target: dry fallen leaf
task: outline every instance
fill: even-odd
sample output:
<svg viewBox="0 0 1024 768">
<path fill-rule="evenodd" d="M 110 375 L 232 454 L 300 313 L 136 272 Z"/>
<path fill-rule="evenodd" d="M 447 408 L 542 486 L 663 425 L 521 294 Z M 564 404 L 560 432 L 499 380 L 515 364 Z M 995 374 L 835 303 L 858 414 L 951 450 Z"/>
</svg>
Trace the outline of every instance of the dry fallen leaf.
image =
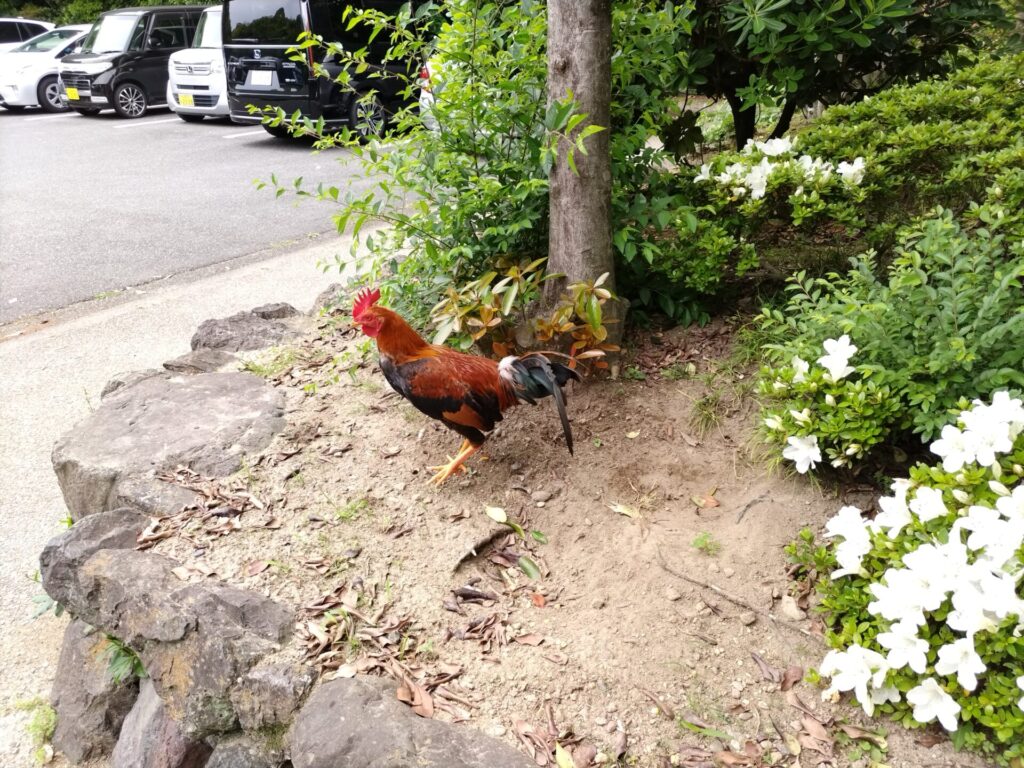
<svg viewBox="0 0 1024 768">
<path fill-rule="evenodd" d="M 712 508 L 717 507 L 721 504 L 714 496 L 718 488 L 714 488 L 703 496 L 691 495 L 691 499 L 698 507 L 705 508 Z"/>
<path fill-rule="evenodd" d="M 780 686 L 780 691 L 789 691 L 794 685 L 802 680 L 804 672 L 802 667 L 794 665 L 787 668 L 783 674 Z"/>
<path fill-rule="evenodd" d="M 640 511 L 634 508 L 620 503 L 613 503 L 608 505 L 611 510 L 617 513 L 628 517 L 632 519 L 636 519 L 640 517 Z"/>
<path fill-rule="evenodd" d="M 396 692 L 397 699 L 410 705 L 414 713 L 426 718 L 432 718 L 434 711 L 433 699 L 429 692 L 423 687 L 405 677 Z"/>
<path fill-rule="evenodd" d="M 532 633 L 531 633 L 518 636 L 514 639 L 516 643 L 535 647 L 541 645 L 544 641 L 544 637 L 538 634 Z"/>
<path fill-rule="evenodd" d="M 263 560 L 256 560 L 248 563 L 244 569 L 245 575 L 249 577 L 255 576 L 268 569 L 270 565 L 269 561 Z"/>
<path fill-rule="evenodd" d="M 540 608 L 545 607 L 546 603 L 546 599 L 544 595 L 536 592 L 530 594 L 530 599 L 534 606 Z"/>
<path fill-rule="evenodd" d="M 640 431 L 630 431 L 632 432 L 627 432 L 626 435 L 625 435 L 627 439 L 635 439 L 640 436 Z"/>
<path fill-rule="evenodd" d="M 840 724 L 839 727 L 844 733 L 852 739 L 859 740 L 866 740 L 874 744 L 884 751 L 887 749 L 887 742 L 885 738 L 879 734 L 854 725 L 844 724 Z"/>
<path fill-rule="evenodd" d="M 779 683 L 782 680 L 783 674 L 781 670 L 768 664 L 758 653 L 752 651 L 751 656 L 761 672 L 763 679 L 769 682 Z"/>
</svg>

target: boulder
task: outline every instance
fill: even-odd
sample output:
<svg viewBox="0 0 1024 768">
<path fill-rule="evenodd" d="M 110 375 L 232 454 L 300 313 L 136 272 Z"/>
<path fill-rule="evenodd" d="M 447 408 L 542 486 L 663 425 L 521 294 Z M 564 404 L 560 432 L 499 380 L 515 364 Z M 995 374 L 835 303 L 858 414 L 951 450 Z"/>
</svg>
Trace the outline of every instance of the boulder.
<svg viewBox="0 0 1024 768">
<path fill-rule="evenodd" d="M 295 719 L 291 733 L 291 760 L 296 768 L 410 768 L 530 768 L 534 763 L 513 748 L 470 728 L 454 726 L 436 720 L 420 718 L 396 698 L 394 681 L 361 678 L 339 679 L 325 683 L 314 691 Z"/>
<path fill-rule="evenodd" d="M 97 550 L 74 571 L 74 580 L 57 584 L 44 579 L 44 588 L 72 613 L 117 638 L 136 651 L 169 713 L 192 739 L 236 729 L 240 721 L 231 701 L 234 688 L 261 659 L 277 651 L 292 628 L 293 614 L 278 603 L 255 593 L 218 583 L 187 584 L 172 573 L 177 562 L 152 552 Z"/>
<path fill-rule="evenodd" d="M 146 679 L 141 682 L 139 698 L 124 722 L 119 738 L 113 751 L 111 763 L 114 768 L 204 768 L 213 750 L 205 743 L 190 739 L 170 715 L 151 682 Z"/>
<path fill-rule="evenodd" d="M 181 506 L 162 507 L 192 498 L 187 492 L 155 479 L 155 472 L 185 465 L 205 475 L 224 476 L 238 470 L 243 455 L 263 449 L 283 426 L 284 395 L 256 376 L 234 372 L 185 376 L 167 373 L 147 378 L 109 394 L 96 411 L 59 439 L 52 452 L 53 466 L 73 520 L 127 503 L 154 514 L 175 512 Z"/>
<path fill-rule="evenodd" d="M 301 313 L 290 304 L 283 302 L 276 302 L 259 306 L 251 310 L 252 314 L 264 319 L 283 319 L 285 318 L 299 316 Z"/>
<path fill-rule="evenodd" d="M 75 619 L 69 625 L 65 633 L 51 696 L 51 702 L 57 714 L 57 724 L 52 739 L 53 746 L 71 762 L 76 764 L 93 757 L 108 754 L 117 741 L 123 723 L 138 695 L 137 680 L 114 682 L 109 673 L 106 637 L 81 620 Z"/>
<path fill-rule="evenodd" d="M 113 393 L 133 385 L 146 379 L 162 375 L 163 371 L 156 369 L 143 369 L 145 370 L 125 372 L 117 374 L 106 383 L 100 394 L 101 400 Z"/>
<path fill-rule="evenodd" d="M 205 768 L 278 768 L 285 760 L 283 728 L 256 734 L 235 734 L 218 741 L 207 763 Z"/>
<path fill-rule="evenodd" d="M 106 549 L 134 549 L 138 536 L 145 528 L 148 522 L 146 517 L 129 508 L 122 508 L 104 512 L 81 519 L 68 530 L 50 540 L 45 546 L 40 556 L 40 573 L 44 589 L 57 603 L 65 604 L 76 583 L 78 568 L 95 552 Z"/>
<path fill-rule="evenodd" d="M 163 367 L 169 371 L 177 373 L 191 374 L 210 373 L 236 366 L 239 361 L 236 356 L 227 351 L 215 349 L 200 349 L 177 357 L 163 363 Z"/>
<path fill-rule="evenodd" d="M 251 731 L 289 723 L 300 702 L 316 679 L 312 669 L 302 664 L 283 662 L 270 659 L 260 663 L 247 672 L 232 692 L 231 699 L 243 730 Z"/>
<path fill-rule="evenodd" d="M 345 286 L 340 283 L 333 283 L 319 294 L 315 300 L 313 306 L 310 311 L 311 316 L 316 317 L 325 313 L 329 313 L 333 310 L 340 309 L 340 305 L 344 302 L 346 294 Z"/>
<path fill-rule="evenodd" d="M 276 346 L 299 339 L 305 331 L 305 325 L 300 322 L 283 322 L 291 315 L 283 314 L 279 307 L 289 305 L 270 305 L 258 308 L 263 314 L 258 314 L 254 311 L 243 311 L 226 318 L 210 319 L 202 322 L 191 339 L 192 350 L 213 349 L 234 352 L 255 350 Z M 295 315 L 299 314 L 289 307 Z"/>
</svg>

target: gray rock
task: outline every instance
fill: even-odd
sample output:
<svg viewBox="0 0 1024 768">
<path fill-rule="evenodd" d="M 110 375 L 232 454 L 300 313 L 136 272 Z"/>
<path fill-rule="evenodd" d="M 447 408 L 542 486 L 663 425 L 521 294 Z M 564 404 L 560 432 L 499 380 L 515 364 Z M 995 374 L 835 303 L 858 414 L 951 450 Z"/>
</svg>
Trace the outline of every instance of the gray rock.
<svg viewBox="0 0 1024 768">
<path fill-rule="evenodd" d="M 165 369 L 172 372 L 188 374 L 194 374 L 215 372 L 231 366 L 236 366 L 239 359 L 228 351 L 214 349 L 203 349 L 190 352 L 162 363 Z"/>
<path fill-rule="evenodd" d="M 248 731 L 289 723 L 303 696 L 311 687 L 315 679 L 313 671 L 305 665 L 268 660 L 257 665 L 246 674 L 232 692 L 231 700 L 242 727 Z"/>
<path fill-rule="evenodd" d="M 473 729 L 449 725 L 436 720 L 420 718 L 396 698 L 394 681 L 376 679 L 352 678 L 329 681 L 314 691 L 294 721 L 291 742 L 291 758 L 295 768 L 409 768 L 528 768 L 534 764 L 524 755 L 512 748 Z"/>
<path fill-rule="evenodd" d="M 45 546 L 40 556 L 40 573 L 44 589 L 57 602 L 64 604 L 76 582 L 78 568 L 95 552 L 106 549 L 132 549 L 136 546 L 137 536 L 145 529 L 148 519 L 132 509 L 121 508 L 82 518 L 68 530 L 50 540 Z"/>
<path fill-rule="evenodd" d="M 345 302 L 346 292 L 345 286 L 340 283 L 333 283 L 320 293 L 315 300 L 312 308 L 309 314 L 315 317 L 325 313 L 329 313 L 335 309 L 340 309 L 340 305 Z"/>
<path fill-rule="evenodd" d="M 65 633 L 51 696 L 51 701 L 57 714 L 57 725 L 52 738 L 52 745 L 72 763 L 78 763 L 90 758 L 109 753 L 114 746 L 120 733 L 124 719 L 132 708 L 138 694 L 138 686 L 135 680 L 116 683 L 110 677 L 106 652 L 107 642 L 103 633 L 95 631 L 84 622 L 77 619 L 70 623 Z"/>
<path fill-rule="evenodd" d="M 252 314 L 264 319 L 283 319 L 300 315 L 299 311 L 289 304 L 284 302 L 276 302 L 262 305 L 251 310 Z"/>
<path fill-rule="evenodd" d="M 795 621 L 800 621 L 806 618 L 806 612 L 801 609 L 797 604 L 795 599 L 790 595 L 786 594 L 781 597 L 779 608 L 780 613 L 787 619 Z"/>
<path fill-rule="evenodd" d="M 299 339 L 303 332 L 296 323 L 287 323 L 277 319 L 262 317 L 250 311 L 244 311 L 226 318 L 210 319 L 202 322 L 190 341 L 193 350 L 208 349 L 217 349 L 235 352 L 253 350 L 276 346 Z"/>
<path fill-rule="evenodd" d="M 70 612 L 117 638 L 136 651 L 170 714 L 191 738 L 236 730 L 239 720 L 231 701 L 233 689 L 262 658 L 278 650 L 294 623 L 291 612 L 272 600 L 252 592 L 220 584 L 186 584 L 171 573 L 177 562 L 151 552 L 98 550 L 74 572 L 74 581 L 60 585 L 65 588 L 50 595 L 67 607 Z"/>
<path fill-rule="evenodd" d="M 163 371 L 156 369 L 143 369 L 145 370 L 125 372 L 117 374 L 107 382 L 101 392 L 101 400 L 115 392 L 131 386 L 146 379 L 162 375 Z"/>
<path fill-rule="evenodd" d="M 123 491 L 128 479 L 145 480 L 143 496 L 159 500 L 161 488 L 167 485 L 154 479 L 155 472 L 186 465 L 205 475 L 223 476 L 238 470 L 243 455 L 260 451 L 283 426 L 283 395 L 258 377 L 241 373 L 216 373 L 188 376 L 167 373 L 142 380 L 107 396 L 96 411 L 59 439 L 52 453 L 52 463 L 73 520 L 132 501 Z"/>
<path fill-rule="evenodd" d="M 111 759 L 113 768 L 203 768 L 213 750 L 206 743 L 190 739 L 170 715 L 150 680 L 142 680 L 138 699 L 125 721 Z"/>
<path fill-rule="evenodd" d="M 271 743 L 281 740 L 276 733 L 263 739 L 247 734 L 234 735 L 218 742 L 204 768 L 277 768 L 284 761 L 283 744 Z"/>
</svg>

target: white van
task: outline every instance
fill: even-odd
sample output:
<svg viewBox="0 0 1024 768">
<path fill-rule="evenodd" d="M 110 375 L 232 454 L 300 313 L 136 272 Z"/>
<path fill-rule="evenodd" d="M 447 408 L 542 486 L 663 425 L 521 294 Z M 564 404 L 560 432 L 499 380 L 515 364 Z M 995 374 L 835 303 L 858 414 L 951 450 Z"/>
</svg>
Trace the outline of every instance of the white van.
<svg viewBox="0 0 1024 768">
<path fill-rule="evenodd" d="M 180 118 L 188 122 L 199 122 L 206 116 L 227 116 L 229 112 L 222 42 L 222 5 L 205 8 L 200 18 L 192 47 L 175 52 L 169 59 L 168 68 L 167 103 Z"/>
</svg>

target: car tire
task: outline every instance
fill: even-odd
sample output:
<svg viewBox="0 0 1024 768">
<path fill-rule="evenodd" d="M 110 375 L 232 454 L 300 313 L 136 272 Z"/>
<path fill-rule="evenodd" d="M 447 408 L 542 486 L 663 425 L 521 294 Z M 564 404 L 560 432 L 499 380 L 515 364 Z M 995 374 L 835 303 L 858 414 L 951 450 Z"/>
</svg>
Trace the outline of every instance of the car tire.
<svg viewBox="0 0 1024 768">
<path fill-rule="evenodd" d="M 203 121 L 205 116 L 200 114 L 187 114 L 179 112 L 178 111 L 177 116 L 182 120 L 189 123 L 197 123 Z"/>
<path fill-rule="evenodd" d="M 268 133 L 276 138 L 287 139 L 292 138 L 292 134 L 288 131 L 288 126 L 283 123 L 276 126 L 265 124 L 261 125 Z"/>
<path fill-rule="evenodd" d="M 15 105 L 3 104 L 2 106 L 7 110 L 13 112 L 19 112 L 24 110 L 26 108 L 22 105 Z"/>
<path fill-rule="evenodd" d="M 367 95 L 363 93 L 355 93 L 349 102 L 349 124 L 352 131 L 357 134 L 359 138 L 365 141 L 371 138 L 379 138 L 383 136 L 388 126 L 388 115 L 377 94 Z"/>
<path fill-rule="evenodd" d="M 86 116 L 94 116 L 99 114 L 100 110 L 93 108 L 75 108 L 74 111 L 81 115 Z"/>
<path fill-rule="evenodd" d="M 37 99 L 40 106 L 44 111 L 54 113 L 67 111 L 68 107 L 60 101 L 60 91 L 56 76 L 47 76 L 40 81 L 37 87 Z"/>
<path fill-rule="evenodd" d="M 114 90 L 113 99 L 114 110 L 120 117 L 128 119 L 136 119 L 145 115 L 148 107 L 148 101 L 144 89 L 139 85 L 133 82 L 126 82 L 121 84 Z"/>
</svg>

